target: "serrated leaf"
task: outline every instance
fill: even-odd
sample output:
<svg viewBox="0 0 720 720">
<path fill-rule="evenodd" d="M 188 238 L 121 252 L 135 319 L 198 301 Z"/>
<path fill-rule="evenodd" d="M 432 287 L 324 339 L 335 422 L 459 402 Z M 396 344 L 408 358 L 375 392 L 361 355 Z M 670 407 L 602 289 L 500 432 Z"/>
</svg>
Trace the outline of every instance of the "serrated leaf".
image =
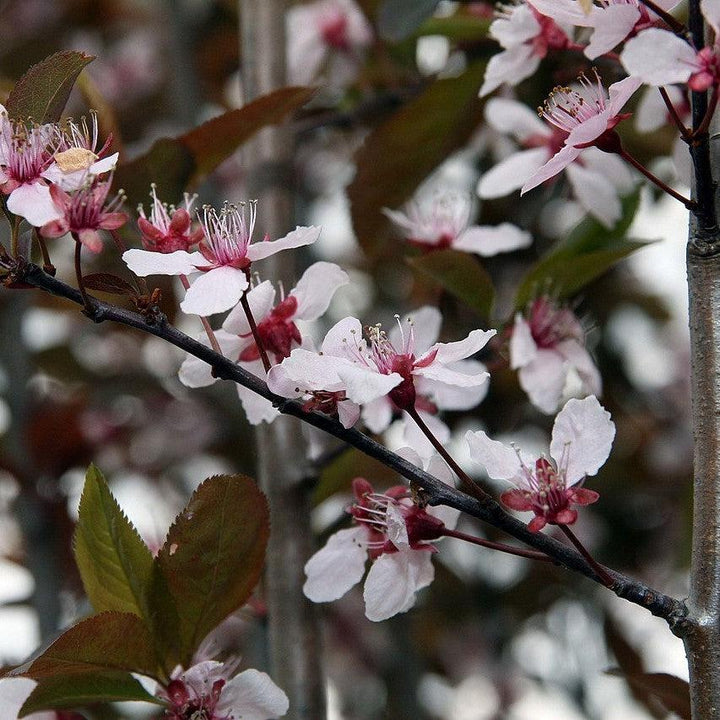
<svg viewBox="0 0 720 720">
<path fill-rule="evenodd" d="M 76 79 L 84 67 L 95 58 L 82 52 L 66 51 L 54 54 L 31 67 L 18 81 L 9 95 L 6 108 L 10 117 L 20 119 L 30 118 L 39 123 L 57 122 L 60 118 Z"/>
<path fill-rule="evenodd" d="M 380 36 L 385 40 L 391 42 L 398 42 L 410 37 L 423 22 L 432 15 L 440 0 L 384 0 L 380 6 L 378 14 L 378 28 Z"/>
<path fill-rule="evenodd" d="M 304 87 L 285 87 L 257 99 L 241 108 L 227 112 L 206 122 L 179 138 L 180 142 L 190 151 L 195 161 L 195 168 L 189 184 L 195 186 L 256 132 L 263 127 L 282 122 L 288 115 L 306 104 L 315 93 L 317 89 Z"/>
<path fill-rule="evenodd" d="M 369 134 L 355 155 L 357 170 L 354 180 L 348 188 L 353 226 L 363 249 L 371 255 L 378 250 L 379 240 L 387 234 L 388 222 L 380 212 L 383 207 L 399 207 L 410 197 L 421 181 L 456 149 L 464 144 L 481 120 L 482 104 L 477 95 L 485 70 L 485 62 L 472 63 L 460 77 L 436 80 L 423 92 Z"/>
<path fill-rule="evenodd" d="M 79 518 L 74 537 L 75 557 L 88 598 L 97 612 L 107 611 L 130 612 L 149 621 L 148 597 L 150 590 L 153 562 L 152 554 L 113 497 L 102 474 L 95 466 L 91 465 L 87 472 L 79 509 Z"/>
<path fill-rule="evenodd" d="M 108 273 L 96 273 L 83 276 L 83 283 L 86 288 L 107 293 L 132 297 L 138 297 L 139 293 L 129 282 L 118 276 Z"/>
<path fill-rule="evenodd" d="M 195 491 L 186 508 L 176 519 L 156 559 L 176 607 L 181 609 L 176 633 L 179 638 L 181 657 L 176 660 L 185 666 L 202 639 L 228 615 L 245 604 L 260 578 L 269 531 L 269 515 L 265 497 L 250 478 L 238 475 L 220 475 L 208 479 Z"/>
<path fill-rule="evenodd" d="M 408 258 L 408 264 L 436 282 L 475 311 L 483 319 L 490 320 L 494 298 L 494 286 L 488 273 L 475 257 L 469 254 L 450 249 L 446 249 L 427 253 L 418 257 Z"/>
<path fill-rule="evenodd" d="M 23 675 L 38 680 L 55 676 L 65 676 L 110 671 L 121 671 L 134 672 L 156 678 L 158 666 L 150 635 L 144 621 L 135 614 L 108 612 L 96 615 L 81 621 L 68 629 L 30 661 L 12 671 L 11 675 Z"/>
<path fill-rule="evenodd" d="M 158 196 L 171 203 L 179 200 L 185 190 L 196 186 L 221 163 L 229 157 L 261 128 L 282 122 L 288 115 L 306 103 L 315 92 L 313 88 L 297 87 L 287 87 L 261 97 L 243 107 L 225 113 L 176 138 L 164 138 L 157 141 L 146 154 L 118 166 L 114 178 L 114 186 L 125 190 L 130 207 L 146 201 L 151 184 L 155 182 Z"/>
<path fill-rule="evenodd" d="M 566 238 L 561 240 L 527 272 L 516 292 L 515 309 L 522 310 L 538 293 L 549 294 L 558 299 L 568 298 L 607 271 L 610 267 L 636 250 L 646 247 L 649 243 L 623 237 L 634 217 L 639 200 L 639 193 L 635 193 L 623 199 L 623 215 L 614 228 L 609 230 L 596 220 L 586 217 Z"/>
<path fill-rule="evenodd" d="M 128 673 L 111 672 L 82 675 L 51 677 L 43 679 L 32 692 L 22 707 L 19 715 L 20 719 L 31 713 L 46 710 L 75 708 L 94 703 L 118 701 L 143 701 L 161 705 L 159 700 L 147 692 L 137 680 Z"/>
</svg>

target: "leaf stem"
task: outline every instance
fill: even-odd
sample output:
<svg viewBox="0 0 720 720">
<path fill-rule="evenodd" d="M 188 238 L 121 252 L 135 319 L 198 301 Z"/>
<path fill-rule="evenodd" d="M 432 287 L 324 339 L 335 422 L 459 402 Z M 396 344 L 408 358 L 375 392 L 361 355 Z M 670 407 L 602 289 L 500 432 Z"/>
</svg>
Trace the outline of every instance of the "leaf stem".
<svg viewBox="0 0 720 720">
<path fill-rule="evenodd" d="M 574 546 L 586 560 L 596 573 L 604 585 L 609 588 L 613 588 L 614 580 L 607 572 L 593 557 L 567 525 L 558 525 Z"/>
<path fill-rule="evenodd" d="M 75 242 L 74 265 L 79 290 L 81 294 L 85 311 L 92 315 L 93 309 L 84 284 L 81 262 L 81 258 L 82 244 L 77 233 L 73 232 L 72 236 Z"/>
<path fill-rule="evenodd" d="M 37 240 L 43 259 L 43 270 L 52 276 L 56 275 L 56 268 L 52 263 L 44 237 L 38 232 L 37 228 L 34 229 L 34 235 Z"/>
<path fill-rule="evenodd" d="M 686 126 L 680 117 L 665 88 L 661 86 L 658 89 L 670 116 L 674 123 L 677 127 L 682 137 L 686 142 L 690 141 L 693 132 Z"/>
<path fill-rule="evenodd" d="M 538 551 L 529 550 L 505 544 L 487 540 L 458 531 L 446 528 L 442 530 L 442 536 L 452 537 L 458 539 L 490 549 L 496 550 L 517 556 L 540 561 L 558 563 L 554 559 L 543 553 Z"/>
</svg>

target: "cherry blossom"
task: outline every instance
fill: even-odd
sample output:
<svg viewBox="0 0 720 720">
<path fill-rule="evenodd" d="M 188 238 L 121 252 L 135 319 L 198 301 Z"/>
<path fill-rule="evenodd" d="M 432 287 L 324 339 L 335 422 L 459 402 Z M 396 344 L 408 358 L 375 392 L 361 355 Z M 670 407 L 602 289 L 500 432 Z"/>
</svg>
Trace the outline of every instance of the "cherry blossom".
<svg viewBox="0 0 720 720">
<path fill-rule="evenodd" d="M 394 211 L 386 208 L 382 210 L 395 224 L 405 232 L 408 242 L 424 250 L 451 248 L 462 251 L 471 252 L 487 257 L 503 252 L 507 252 L 527 247 L 532 243 L 532 236 L 511 223 L 503 223 L 497 227 L 485 226 L 468 226 L 471 207 L 470 198 L 461 194 L 445 194 L 436 196 L 432 202 L 415 201 L 408 205 L 405 212 Z"/>
<path fill-rule="evenodd" d="M 117 152 L 104 157 L 110 145 L 112 138 L 108 138 L 102 147 L 96 152 L 98 141 L 98 123 L 97 116 L 94 112 L 91 117 L 91 128 L 84 117 L 79 124 L 69 119 L 63 129 L 58 128 L 59 140 L 53 156 L 53 163 L 41 174 L 47 181 L 59 185 L 64 191 L 74 191 L 85 185 L 92 176 L 100 175 L 114 170 L 119 156 Z"/>
<path fill-rule="evenodd" d="M 57 143 L 57 130 L 55 125 L 32 125 L 10 119 L 5 108 L 0 104 L 0 192 L 8 196 L 7 207 L 10 212 L 26 219 L 31 225 L 39 227 L 53 220 L 59 219 L 60 214 L 50 195 L 50 189 L 42 174 L 52 162 L 54 149 L 53 143 Z"/>
<path fill-rule="evenodd" d="M 70 195 L 54 183 L 50 188 L 50 193 L 55 206 L 61 214 L 61 218 L 45 223 L 39 231 L 43 236 L 55 238 L 71 233 L 85 246 L 94 253 L 99 253 L 102 248 L 102 240 L 98 232 L 99 229 L 114 230 L 122 226 L 127 220 L 127 214 L 118 210 L 124 200 L 123 194 L 118 194 L 108 202 L 107 198 L 112 184 L 112 177 L 103 180 L 95 176 L 84 186 Z"/>
<path fill-rule="evenodd" d="M 187 720 L 197 718 L 204 720 L 265 720 L 285 715 L 289 708 L 289 701 L 286 695 L 267 674 L 250 668 L 230 678 L 227 665 L 211 660 L 196 663 L 185 671 L 180 668 L 176 669 L 166 687 L 158 688 L 157 696 L 168 703 L 166 717 L 170 720 Z"/>
<path fill-rule="evenodd" d="M 250 290 L 247 295 L 248 304 L 257 326 L 258 333 L 271 361 L 280 362 L 305 341 L 297 323 L 314 321 L 326 312 L 336 290 L 348 282 L 348 275 L 335 264 L 321 261 L 314 264 L 307 269 L 297 284 L 279 303 L 275 303 L 276 291 L 270 281 L 264 281 Z M 260 378 L 265 378 L 266 374 L 245 313 L 240 305 L 230 312 L 219 331 L 214 332 L 224 355 L 237 361 L 239 365 Z M 270 402 L 238 384 L 237 390 L 250 424 L 272 421 L 279 414 Z M 189 387 L 202 387 L 210 385 L 216 381 L 208 364 L 193 356 L 188 356 L 180 368 L 179 377 L 182 383 Z"/>
<path fill-rule="evenodd" d="M 587 505 L 595 502 L 599 497 L 598 493 L 581 487 L 585 477 L 595 475 L 608 458 L 615 434 L 615 426 L 608 413 L 593 395 L 582 399 L 570 399 L 555 419 L 550 446 L 550 459 L 543 456 L 530 463 L 515 446 L 510 447 L 491 439 L 482 431 L 467 433 L 466 437 L 472 459 L 485 467 L 489 476 L 494 479 L 510 481 L 517 487 L 502 494 L 501 500 L 509 508 L 520 511 L 531 511 L 536 515 L 528 525 L 530 531 L 537 532 L 547 524 L 569 525 L 577 520 L 577 511 L 571 505 Z"/>
<path fill-rule="evenodd" d="M 543 123 L 532 110 L 520 102 L 504 98 L 492 98 L 486 105 L 485 115 L 489 125 L 499 132 L 511 134 L 523 149 L 510 154 L 483 175 L 478 184 L 477 192 L 481 198 L 490 199 L 504 196 L 519 189 L 563 147 L 568 134 L 560 128 Z M 607 227 L 613 227 L 622 214 L 622 205 L 618 196 L 630 192 L 634 186 L 632 173 L 620 158 L 591 147 L 584 150 L 574 163 L 566 167 L 567 177 L 574 196 L 583 208 Z"/>
<path fill-rule="evenodd" d="M 566 48 L 570 43 L 566 28 L 562 27 L 555 18 L 541 14 L 534 9 L 531 4 L 521 4 L 501 6 L 498 17 L 490 26 L 489 35 L 501 45 L 503 51 L 493 56 L 488 64 L 484 81 L 480 91 L 481 98 L 490 93 L 503 84 L 517 85 L 523 80 L 533 75 L 548 51 Z"/>
<path fill-rule="evenodd" d="M 249 269 L 252 262 L 265 258 L 283 250 L 311 244 L 319 237 L 320 229 L 316 227 L 299 227 L 282 238 L 271 242 L 251 243 L 256 217 L 256 203 L 252 202 L 239 206 L 227 204 L 219 212 L 205 205 L 201 221 L 205 233 L 197 251 L 190 253 L 183 249 L 165 253 L 134 249 L 126 251 L 123 255 L 123 259 L 131 270 L 139 276 L 158 275 L 186 275 L 201 273 L 193 282 L 180 305 L 183 312 L 205 316 L 226 311 L 237 304 L 249 285 Z"/>
<path fill-rule="evenodd" d="M 549 297 L 538 297 L 529 307 L 526 319 L 519 312 L 516 316 L 509 345 L 511 368 L 519 370 L 520 385 L 528 395 L 532 404 L 545 413 L 553 413 L 557 411 L 570 374 L 574 372 L 581 381 L 583 394 L 596 395 L 601 393 L 602 381 L 598 371 L 584 344 L 585 333 L 577 317 L 567 308 L 559 308 Z"/>
<path fill-rule="evenodd" d="M 606 152 L 616 152 L 619 147 L 619 140 L 614 130 L 618 123 L 630 115 L 619 112 L 641 83 L 638 78 L 629 77 L 611 85 L 607 94 L 597 73 L 593 82 L 582 74 L 579 79 L 581 85 L 576 89 L 565 87 L 556 87 L 545 102 L 541 114 L 549 122 L 567 135 L 560 150 L 532 175 L 522 188 L 521 195 L 556 175 L 577 159 L 585 148 L 595 146 Z"/>
<path fill-rule="evenodd" d="M 444 528 L 454 529 L 458 514 L 451 508 L 422 508 L 414 503 L 407 487 L 403 485 L 394 486 L 383 493 L 376 493 L 371 483 L 363 478 L 354 478 L 352 485 L 356 501 L 348 510 L 355 523 L 354 527 L 339 531 L 330 537 L 324 547 L 313 555 L 305 565 L 306 581 L 303 587 L 304 594 L 313 602 L 331 602 L 343 596 L 363 578 L 368 557 L 373 561 L 364 584 L 365 616 L 372 621 L 381 621 L 408 610 L 414 605 L 417 592 L 432 582 L 435 572 L 430 558 L 436 550 L 431 541 L 439 539 Z M 448 484 L 452 482 L 452 474 L 441 458 L 435 455 L 426 468 L 429 472 Z M 408 459 L 422 465 L 412 451 L 405 451 Z"/>
<path fill-rule="evenodd" d="M 343 87 L 355 78 L 366 48 L 373 42 L 373 32 L 363 12 L 353 0 L 318 0 L 310 3 L 293 6 L 287 14 L 288 60 L 287 65 L 291 83 L 305 85 L 315 82 L 320 74 L 325 74 L 329 82 L 336 87 Z"/>
<path fill-rule="evenodd" d="M 584 51 L 585 56 L 592 60 L 610 51 L 632 34 L 652 26 L 659 19 L 639 0 L 599 0 L 599 5 L 592 4 L 588 13 L 578 0 L 527 0 L 539 13 L 555 21 L 592 29 L 590 41 Z M 656 5 L 663 10 L 668 11 L 678 4 L 679 0 L 655 0 Z"/>
<path fill-rule="evenodd" d="M 189 251 L 190 247 L 199 243 L 204 238 L 204 232 L 201 227 L 193 231 L 191 213 L 195 197 L 185 193 L 184 200 L 184 207 L 176 208 L 160 201 L 157 196 L 154 183 L 150 194 L 153 202 L 148 219 L 141 204 L 138 209 L 140 216 L 138 220 L 138 226 L 141 232 L 143 245 L 146 250 L 163 253 L 171 253 L 177 250 Z"/>
<path fill-rule="evenodd" d="M 720 3 L 715 0 L 701 0 L 700 7 L 703 15 L 714 34 L 714 44 L 696 50 L 689 42 L 670 31 L 659 28 L 652 28 L 645 30 L 627 42 L 620 58 L 627 73 L 647 84 L 657 86 L 687 83 L 691 90 L 701 92 L 720 84 L 720 59 L 719 55 L 720 29 Z"/>
</svg>

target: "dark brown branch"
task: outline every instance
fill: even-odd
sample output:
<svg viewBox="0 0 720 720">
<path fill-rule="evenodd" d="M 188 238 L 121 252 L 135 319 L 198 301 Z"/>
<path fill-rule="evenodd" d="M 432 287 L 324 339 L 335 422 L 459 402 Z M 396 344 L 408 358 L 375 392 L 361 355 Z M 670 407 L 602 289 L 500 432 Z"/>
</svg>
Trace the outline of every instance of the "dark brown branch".
<svg viewBox="0 0 720 720">
<path fill-rule="evenodd" d="M 161 313 L 146 317 L 136 312 L 116 307 L 90 297 L 90 309 L 85 312 L 96 323 L 108 320 L 129 326 L 163 339 L 211 365 L 216 376 L 240 384 L 272 402 L 282 413 L 293 416 L 336 437 L 382 463 L 405 478 L 421 491 L 430 505 L 448 505 L 490 524 L 551 558 L 560 565 L 604 585 L 603 580 L 577 551 L 545 534 L 531 532 L 524 523 L 505 512 L 501 505 L 490 496 L 475 498 L 447 485 L 357 430 L 343 427 L 341 423 L 329 416 L 303 410 L 302 402 L 285 399 L 272 393 L 264 382 L 225 357 L 174 328 Z M 663 594 L 618 572 L 607 569 L 612 581 L 611 590 L 618 596 L 645 608 L 655 615 L 664 618 L 676 634 L 684 634 L 686 607 L 682 601 Z M 83 298 L 78 290 L 46 274 L 35 264 L 27 264 L 18 275 L 18 280 L 83 306 Z"/>
</svg>

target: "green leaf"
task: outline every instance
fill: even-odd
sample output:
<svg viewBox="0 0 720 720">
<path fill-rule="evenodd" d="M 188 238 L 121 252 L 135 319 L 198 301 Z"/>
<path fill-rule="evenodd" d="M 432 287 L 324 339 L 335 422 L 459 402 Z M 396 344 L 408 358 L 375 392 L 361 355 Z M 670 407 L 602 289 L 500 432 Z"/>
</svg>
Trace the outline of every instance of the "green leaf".
<svg viewBox="0 0 720 720">
<path fill-rule="evenodd" d="M 136 679 L 129 674 L 117 672 L 104 672 L 79 675 L 50 677 L 41 680 L 30 695 L 22 707 L 19 716 L 21 718 L 31 713 L 44 710 L 63 709 L 70 709 L 94 703 L 118 701 L 143 701 L 155 704 L 163 704 L 158 699 L 148 693 Z"/>
<path fill-rule="evenodd" d="M 20 78 L 9 95 L 6 108 L 10 117 L 20 119 L 30 118 L 39 123 L 57 122 L 60 118 L 76 79 L 84 67 L 95 58 L 82 52 L 66 51 L 54 54 L 33 66 Z"/>
<path fill-rule="evenodd" d="M 486 320 L 490 319 L 494 297 L 494 287 L 490 276 L 476 258 L 470 254 L 450 249 L 425 253 L 419 257 L 408 258 L 408 263 L 423 274 L 429 277 L 470 307 L 481 317 Z"/>
<path fill-rule="evenodd" d="M 269 514 L 265 497 L 250 478 L 238 475 L 222 475 L 209 478 L 195 491 L 186 508 L 176 519 L 156 559 L 176 608 L 181 609 L 178 626 L 174 629 L 179 640 L 181 657 L 176 660 L 185 666 L 202 639 L 228 615 L 245 604 L 260 578 L 269 531 Z"/>
<path fill-rule="evenodd" d="M 153 563 L 152 555 L 113 497 L 102 474 L 95 466 L 91 465 L 88 469 L 79 509 L 79 518 L 74 538 L 75 556 L 85 589 L 92 605 L 97 612 L 108 611 L 129 612 L 148 620 L 150 616 L 148 603 Z"/>
<path fill-rule="evenodd" d="M 623 215 L 615 227 L 610 231 L 596 220 L 591 218 L 584 219 L 565 239 L 560 241 L 528 271 L 520 284 L 515 297 L 515 308 L 521 310 L 540 293 L 563 299 L 574 295 L 589 283 L 607 271 L 610 267 L 636 250 L 646 247 L 649 243 L 623 237 L 633 219 L 639 200 L 639 192 L 623 198 Z"/>
<path fill-rule="evenodd" d="M 142 619 L 131 613 L 108 612 L 92 616 L 69 628 L 35 658 L 12 671 L 11 675 L 22 675 L 38 680 L 45 678 L 110 671 L 120 671 L 135 672 L 156 678 L 158 666 L 151 639 L 146 626 Z"/>
<path fill-rule="evenodd" d="M 436 80 L 423 92 L 369 134 L 355 155 L 357 170 L 354 180 L 348 188 L 354 229 L 365 251 L 372 254 L 379 250 L 379 240 L 387 235 L 388 222 L 381 213 L 382 207 L 396 208 L 409 198 L 422 180 L 454 151 L 465 143 L 481 120 L 482 104 L 478 97 L 478 89 L 484 76 L 485 62 L 479 62 L 470 65 L 460 77 Z"/>
<path fill-rule="evenodd" d="M 157 141 L 146 154 L 118 167 L 115 174 L 114 186 L 125 190 L 130 207 L 147 201 L 151 183 L 157 184 L 157 196 L 171 203 L 179 200 L 185 190 L 196 186 L 221 163 L 233 154 L 237 148 L 264 127 L 282 122 L 287 116 L 306 103 L 315 92 L 313 88 L 297 87 L 286 87 L 259 98 L 245 106 L 225 113 L 176 138 L 164 138 Z"/>
<path fill-rule="evenodd" d="M 398 42 L 410 37 L 417 28 L 428 18 L 432 15 L 440 0 L 384 0 L 379 8 L 378 19 L 378 28 L 380 36 L 385 40 L 391 42 Z"/>
</svg>

